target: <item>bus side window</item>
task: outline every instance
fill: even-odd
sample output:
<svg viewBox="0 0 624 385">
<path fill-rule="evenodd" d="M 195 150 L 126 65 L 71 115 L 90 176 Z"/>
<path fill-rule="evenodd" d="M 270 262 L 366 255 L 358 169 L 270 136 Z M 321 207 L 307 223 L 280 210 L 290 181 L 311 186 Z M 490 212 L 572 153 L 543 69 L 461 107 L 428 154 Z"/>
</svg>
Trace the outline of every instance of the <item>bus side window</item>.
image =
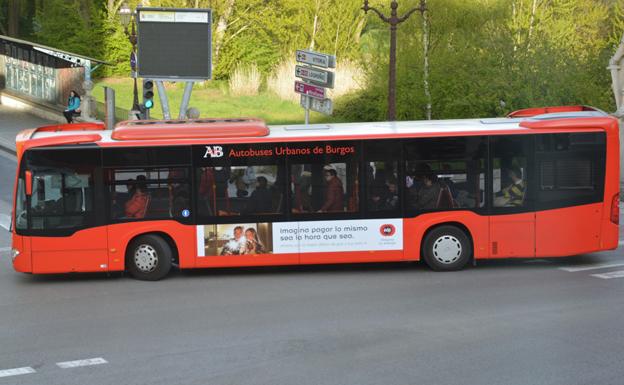
<svg viewBox="0 0 624 385">
<path fill-rule="evenodd" d="M 484 207 L 485 175 L 485 162 L 487 150 L 487 139 L 483 137 L 453 137 L 449 138 L 428 138 L 416 139 L 406 144 L 405 149 L 405 205 L 407 209 L 412 211 L 427 210 L 472 209 Z"/>
<path fill-rule="evenodd" d="M 283 178 L 277 164 L 261 164 L 259 165 L 202 167 L 197 168 L 198 194 L 198 209 L 201 216 L 265 215 L 278 214 L 283 211 Z"/>
<path fill-rule="evenodd" d="M 183 167 L 173 167 L 169 168 L 133 168 L 109 170 L 108 175 L 110 188 L 111 206 L 111 218 L 116 219 L 138 219 L 149 218 L 153 219 L 166 218 L 186 218 L 190 216 L 190 200 L 189 177 L 188 169 Z"/>
<path fill-rule="evenodd" d="M 347 212 L 354 212 L 358 210 L 359 199 L 358 194 L 358 168 L 356 162 L 337 162 L 335 163 L 315 163 L 295 164 L 291 165 L 291 184 L 292 212 L 296 214 L 304 213 Z"/>
<path fill-rule="evenodd" d="M 398 161 L 376 161 L 374 162 L 367 162 L 367 195 L 368 193 L 367 206 L 369 211 L 393 211 L 399 209 L 398 182 Z"/>
<path fill-rule="evenodd" d="M 492 203 L 494 207 L 523 207 L 527 206 L 527 183 L 528 177 L 527 152 L 526 148 L 530 140 L 524 136 L 509 136 L 507 137 L 492 137 L 491 151 L 493 155 L 492 162 L 492 182 L 493 189 Z"/>
<path fill-rule="evenodd" d="M 29 208 L 31 217 L 30 230 L 65 230 L 85 227 L 93 224 L 95 218 L 93 204 L 94 187 L 93 176 L 94 169 L 99 166 L 99 152 L 95 150 L 56 150 L 39 149 L 30 151 L 27 155 L 28 168 L 33 174 L 33 189 Z"/>
</svg>

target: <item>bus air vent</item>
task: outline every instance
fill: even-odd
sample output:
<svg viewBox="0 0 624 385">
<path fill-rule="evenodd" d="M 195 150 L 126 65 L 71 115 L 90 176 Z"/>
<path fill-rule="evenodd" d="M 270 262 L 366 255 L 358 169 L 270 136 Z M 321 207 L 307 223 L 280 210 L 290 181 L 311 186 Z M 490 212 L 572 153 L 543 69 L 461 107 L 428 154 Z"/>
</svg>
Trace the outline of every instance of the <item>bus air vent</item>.
<svg viewBox="0 0 624 385">
<path fill-rule="evenodd" d="M 111 138 L 115 140 L 153 140 L 223 138 L 244 137 L 261 137 L 269 135 L 269 129 L 263 120 L 251 118 L 238 118 L 236 119 L 207 119 L 185 120 L 149 120 L 125 121 L 118 124 L 113 131 Z"/>
</svg>

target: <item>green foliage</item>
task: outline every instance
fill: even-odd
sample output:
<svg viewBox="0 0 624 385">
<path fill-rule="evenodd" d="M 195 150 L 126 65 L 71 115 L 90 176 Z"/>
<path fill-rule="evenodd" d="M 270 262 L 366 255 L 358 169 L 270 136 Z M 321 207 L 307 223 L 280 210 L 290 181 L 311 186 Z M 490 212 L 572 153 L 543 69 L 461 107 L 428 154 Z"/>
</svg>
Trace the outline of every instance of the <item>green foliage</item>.
<svg viewBox="0 0 624 385">
<path fill-rule="evenodd" d="M 431 94 L 432 116 L 437 119 L 501 115 L 515 109 L 533 106 L 567 104 L 590 104 L 608 111 L 614 110 L 609 73 L 605 68 L 624 32 L 624 0 L 427 0 L 430 31 L 428 76 Z M 294 50 L 305 48 L 336 54 L 339 60 L 350 59 L 362 63 L 368 80 L 366 88 L 336 101 L 335 120 L 386 120 L 388 69 L 389 27 L 372 12 L 366 15 L 361 11 L 362 0 L 151 0 L 149 6 L 213 8 L 213 36 L 221 17 L 228 14 L 217 60 L 213 63 L 215 79 L 223 88 L 235 67 L 256 64 L 264 76 L 272 72 L 277 64 L 293 56 Z M 21 36 L 54 47 L 106 60 L 112 64 L 99 70 L 101 75 L 129 76 L 130 44 L 118 20 L 119 0 L 45 0 L 20 3 L 19 27 Z M 424 91 L 423 17 L 418 11 L 398 27 L 397 76 L 397 119 L 425 119 L 428 100 Z M 399 16 L 419 4 L 419 0 L 400 0 Z M 389 0 L 370 0 L 370 5 L 389 15 Z M 0 25 L 5 26 L 8 0 L 0 0 Z M 141 0 L 128 0 L 128 5 L 134 9 Z"/>
<path fill-rule="evenodd" d="M 104 50 L 105 54 L 104 59 L 111 64 L 104 68 L 104 73 L 109 76 L 113 75 L 126 76 L 131 72 L 129 58 L 131 53 L 132 47 L 127 37 L 124 32 L 123 28 L 116 19 L 106 19 L 103 28 L 105 32 L 104 45 Z"/>
<path fill-rule="evenodd" d="M 614 48 L 608 43 L 615 18 L 610 18 L 613 5 L 608 1 L 584 0 L 476 0 L 468 2 L 463 0 L 427 0 L 431 25 L 430 64 L 430 81 L 434 119 L 502 115 L 516 109 L 542 105 L 589 104 L 607 110 L 614 108 L 610 91 L 610 78 L 605 66 Z M 423 26 L 421 16 L 417 13 L 399 27 L 398 37 L 397 92 L 397 119 L 425 119 L 426 98 L 423 89 Z M 366 119 L 383 119 L 387 106 L 388 47 L 382 39 L 388 39 L 387 24 L 382 24 L 371 14 L 369 26 L 361 40 L 367 43 L 365 58 L 370 69 L 368 88 L 351 101 L 349 110 L 338 109 L 339 114 L 352 115 L 354 99 L 365 103 Z M 417 0 L 400 2 L 399 14 L 416 5 Z M 374 106 L 378 113 L 371 111 L 371 104 L 376 102 Z M 374 39 L 367 38 L 367 34 L 374 35 Z M 621 7 L 622 0 L 616 0 Z"/>
<path fill-rule="evenodd" d="M 101 6 L 92 1 L 68 0 L 47 0 L 40 3 L 41 8 L 37 9 L 34 24 L 34 38 L 37 42 L 60 49 L 92 57 L 98 58 L 102 56 L 103 49 L 102 21 L 105 17 Z"/>
</svg>

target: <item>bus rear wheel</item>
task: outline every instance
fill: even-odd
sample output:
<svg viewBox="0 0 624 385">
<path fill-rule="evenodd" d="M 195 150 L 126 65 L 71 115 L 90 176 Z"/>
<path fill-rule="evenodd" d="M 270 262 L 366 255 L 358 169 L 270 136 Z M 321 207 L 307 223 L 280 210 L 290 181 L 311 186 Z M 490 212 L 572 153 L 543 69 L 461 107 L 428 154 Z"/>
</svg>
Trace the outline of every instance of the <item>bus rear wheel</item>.
<svg viewBox="0 0 624 385">
<path fill-rule="evenodd" d="M 429 267 L 435 271 L 453 271 L 463 269 L 472 257 L 472 247 L 470 239 L 466 233 L 461 229 L 455 226 L 449 225 L 444 225 L 433 229 L 426 235 L 423 241 L 421 253 L 424 260 Z"/>
<path fill-rule="evenodd" d="M 172 265 L 172 250 L 168 243 L 158 235 L 147 234 L 134 239 L 129 245 L 126 260 L 128 270 L 133 277 L 140 280 L 153 281 L 159 280 L 165 277 L 171 269 Z"/>
</svg>

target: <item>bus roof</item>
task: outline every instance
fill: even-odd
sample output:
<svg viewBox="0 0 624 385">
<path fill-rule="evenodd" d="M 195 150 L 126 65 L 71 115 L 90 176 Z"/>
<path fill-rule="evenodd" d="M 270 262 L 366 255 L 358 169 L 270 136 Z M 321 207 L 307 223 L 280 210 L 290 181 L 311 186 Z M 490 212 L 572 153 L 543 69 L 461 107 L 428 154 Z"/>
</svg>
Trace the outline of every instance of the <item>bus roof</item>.
<svg viewBox="0 0 624 385">
<path fill-rule="evenodd" d="M 16 137 L 18 153 L 30 147 L 63 145 L 82 143 L 93 143 L 104 147 L 115 146 L 133 146 L 187 144 L 210 144 L 338 140 L 401 138 L 418 137 L 511 134 L 557 132 L 567 129 L 605 130 L 618 129 L 618 121 L 603 112 L 595 110 L 576 111 L 547 113 L 526 118 L 498 118 L 476 119 L 350 123 L 341 123 L 298 125 L 282 125 L 266 126 L 261 120 L 248 118 L 234 119 L 208 119 L 181 121 L 122 122 L 113 130 L 105 130 L 102 123 L 81 123 L 54 125 L 23 131 Z"/>
</svg>

